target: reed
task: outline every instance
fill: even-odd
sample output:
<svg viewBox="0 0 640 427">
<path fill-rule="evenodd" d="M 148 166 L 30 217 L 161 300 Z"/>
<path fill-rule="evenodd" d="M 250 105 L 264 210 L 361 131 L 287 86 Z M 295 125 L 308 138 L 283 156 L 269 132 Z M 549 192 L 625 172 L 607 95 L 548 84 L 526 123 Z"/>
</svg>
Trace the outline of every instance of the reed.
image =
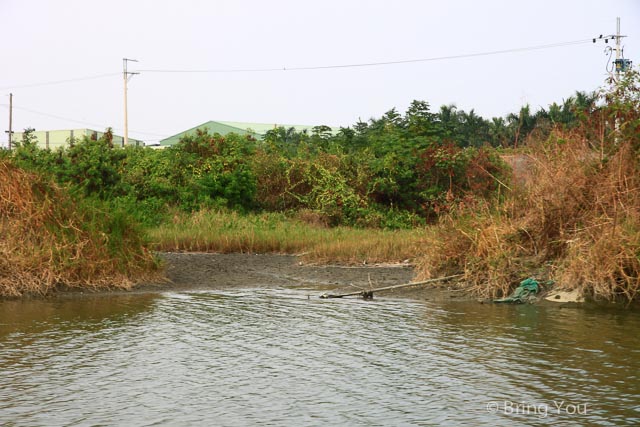
<svg viewBox="0 0 640 427">
<path fill-rule="evenodd" d="M 300 254 L 303 261 L 311 263 L 344 263 L 348 264 L 369 263 L 395 263 L 414 258 L 418 245 L 424 234 L 421 229 L 405 230 L 360 229 L 347 227 L 326 227 L 320 224 L 310 224 L 278 213 L 255 214 L 241 214 L 234 212 L 203 210 L 194 214 L 176 213 L 172 221 L 149 231 L 149 237 L 156 249 L 162 251 L 193 251 L 223 253 L 273 253 Z"/>
</svg>

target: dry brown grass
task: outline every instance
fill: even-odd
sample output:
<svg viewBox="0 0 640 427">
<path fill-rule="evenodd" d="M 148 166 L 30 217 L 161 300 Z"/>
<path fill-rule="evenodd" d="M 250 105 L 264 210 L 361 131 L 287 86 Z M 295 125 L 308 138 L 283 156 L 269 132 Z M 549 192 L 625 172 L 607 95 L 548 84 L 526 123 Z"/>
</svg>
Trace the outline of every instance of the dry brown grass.
<svg viewBox="0 0 640 427">
<path fill-rule="evenodd" d="M 592 176 L 585 186 L 584 191 L 590 209 L 583 209 L 576 220 L 569 239 L 565 241 L 566 255 L 559 266 L 558 279 L 568 287 L 585 289 L 596 297 L 611 299 L 620 296 L 630 301 L 638 298 L 640 289 L 640 157 L 629 142 L 624 142 L 611 158 Z"/>
<path fill-rule="evenodd" d="M 45 295 L 60 287 L 92 289 L 113 288 L 129 289 L 134 280 L 153 276 L 156 265 L 151 254 L 144 249 L 134 230 L 122 230 L 125 237 L 120 241 L 114 243 L 115 234 L 110 233 L 118 223 L 108 220 L 108 216 L 82 207 L 71 198 L 67 192 L 41 177 L 14 167 L 9 161 L 0 159 L 0 296 Z"/>
<path fill-rule="evenodd" d="M 529 275 L 554 279 L 564 289 L 577 289 L 595 298 L 612 300 L 620 298 L 630 301 L 640 297 L 640 157 L 633 140 L 620 141 L 618 146 L 609 141 L 606 149 L 588 140 L 580 128 L 571 132 L 555 130 L 548 140 L 531 144 L 526 150 L 527 180 L 514 180 L 512 190 L 503 203 L 491 206 L 480 204 L 472 208 L 468 207 L 441 220 L 430 239 L 431 245 L 423 249 L 424 255 L 419 262 L 419 273 L 422 279 L 454 271 L 465 273 L 467 282 L 478 295 L 491 298 L 506 295 L 514 285 Z"/>
<path fill-rule="evenodd" d="M 420 248 L 421 256 L 417 263 L 418 280 L 422 280 L 454 273 L 464 273 L 464 278 L 461 282 L 471 291 L 477 295 L 487 298 L 493 298 L 507 294 L 512 285 L 518 281 L 524 266 L 531 264 L 531 251 L 522 236 L 523 232 L 503 212 L 492 212 L 487 205 L 476 206 L 475 214 L 463 213 L 453 214 L 441 220 L 439 224 L 431 228 L 427 244 Z"/>
</svg>

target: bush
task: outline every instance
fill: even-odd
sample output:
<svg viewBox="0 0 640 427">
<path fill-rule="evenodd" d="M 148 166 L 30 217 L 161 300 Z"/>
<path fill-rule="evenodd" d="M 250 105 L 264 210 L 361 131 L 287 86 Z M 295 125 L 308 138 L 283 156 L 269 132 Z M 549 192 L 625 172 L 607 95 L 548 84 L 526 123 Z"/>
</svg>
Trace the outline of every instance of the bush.
<svg viewBox="0 0 640 427">
<path fill-rule="evenodd" d="M 40 175 L 26 172 L 5 159 L 0 161 L 0 214 L 0 296 L 18 296 L 28 294 L 47 294 L 60 287 L 91 289 L 108 288 L 130 288 L 135 281 L 153 277 L 157 265 L 152 255 L 147 250 L 140 231 L 130 216 L 125 211 L 107 211 L 101 201 L 73 197 L 66 191 Z"/>
<path fill-rule="evenodd" d="M 573 127 L 556 126 L 545 140 L 531 140 L 523 155 L 528 172 L 513 180 L 513 186 L 501 203 L 493 203 L 481 209 L 476 205 L 457 206 L 441 219 L 424 249 L 425 254 L 419 264 L 420 276 L 425 277 L 451 271 L 464 272 L 467 280 L 478 294 L 487 297 L 501 296 L 522 279 L 532 274 L 555 279 L 563 289 L 576 289 L 595 298 L 614 300 L 620 298 L 627 301 L 638 300 L 640 293 L 640 145 L 640 91 L 638 74 L 630 74 L 627 78 L 635 78 L 635 84 L 624 83 L 606 96 L 607 104 L 583 118 L 581 123 Z M 619 93 L 621 87 L 628 91 Z"/>
</svg>

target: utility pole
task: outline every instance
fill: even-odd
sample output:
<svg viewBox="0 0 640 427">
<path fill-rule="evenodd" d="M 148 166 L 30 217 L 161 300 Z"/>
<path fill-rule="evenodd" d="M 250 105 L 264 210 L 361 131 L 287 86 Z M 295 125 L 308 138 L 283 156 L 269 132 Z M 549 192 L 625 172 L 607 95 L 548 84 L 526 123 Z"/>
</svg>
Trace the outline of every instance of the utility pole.
<svg viewBox="0 0 640 427">
<path fill-rule="evenodd" d="M 632 67 L 632 60 L 624 58 L 624 53 L 623 48 L 621 45 L 622 38 L 627 37 L 620 34 L 620 17 L 617 17 L 616 22 L 616 31 L 615 35 L 611 34 L 606 36 L 601 35 L 597 38 L 593 38 L 594 44 L 598 40 L 604 40 L 605 44 L 610 40 L 615 40 L 615 48 L 609 47 L 605 48 L 605 54 L 611 55 L 612 51 L 615 50 L 615 59 L 613 63 L 613 67 L 610 70 L 607 66 L 607 71 L 616 90 L 619 89 L 621 80 L 622 74 Z M 620 119 L 616 116 L 614 126 L 614 142 L 617 146 L 619 139 Z"/>
<path fill-rule="evenodd" d="M 139 62 L 134 59 L 123 58 L 123 69 L 124 91 L 124 131 L 123 146 L 128 145 L 128 109 L 127 94 L 128 90 L 127 86 L 128 82 L 132 76 L 140 73 L 136 72 L 128 72 L 127 67 L 129 61 L 134 62 Z"/>
<path fill-rule="evenodd" d="M 615 67 L 616 80 L 616 84 L 618 84 L 620 80 L 620 73 L 623 67 L 621 63 L 622 52 L 621 51 L 621 44 L 620 23 L 620 17 L 617 17 L 616 24 L 616 46 L 615 50 L 616 54 Z"/>
<path fill-rule="evenodd" d="M 620 82 L 620 75 L 622 67 L 621 60 L 621 46 L 620 23 L 620 17 L 617 17 L 616 24 L 616 48 L 615 46 L 616 59 L 614 65 L 616 91 L 618 89 Z M 619 142 L 620 128 L 620 120 L 617 113 L 616 115 L 614 126 L 615 131 L 614 140 L 614 144 L 617 146 Z"/>
<path fill-rule="evenodd" d="M 10 151 L 12 148 L 12 133 L 13 135 L 12 126 L 12 102 L 13 96 L 11 92 L 9 95 L 10 100 L 9 101 L 9 129 L 7 133 L 8 133 L 8 150 Z"/>
<path fill-rule="evenodd" d="M 598 37 L 593 39 L 593 44 L 601 40 L 608 44 L 609 40 L 615 40 L 615 46 L 614 48 L 607 46 L 605 49 L 605 54 L 611 55 L 612 51 L 615 51 L 615 59 L 613 63 L 613 66 L 610 70 L 607 66 L 607 71 L 616 86 L 620 83 L 621 74 L 631 68 L 632 64 L 631 60 L 624 58 L 624 51 L 621 45 L 622 39 L 628 36 L 620 34 L 620 17 L 617 17 L 616 22 L 616 33 L 603 36 L 602 34 Z"/>
</svg>

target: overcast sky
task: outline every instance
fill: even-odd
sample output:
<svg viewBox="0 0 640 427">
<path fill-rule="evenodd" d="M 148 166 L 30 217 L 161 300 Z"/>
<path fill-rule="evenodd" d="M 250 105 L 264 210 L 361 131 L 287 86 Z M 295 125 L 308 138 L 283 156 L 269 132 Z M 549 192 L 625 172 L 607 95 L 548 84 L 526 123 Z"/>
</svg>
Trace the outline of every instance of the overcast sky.
<svg viewBox="0 0 640 427">
<path fill-rule="evenodd" d="M 209 0 L 146 0 L 0 0 L 0 35 L 3 61 L 0 70 L 0 121 L 3 130 L 8 128 L 9 92 L 14 94 L 13 131 L 31 127 L 38 130 L 84 128 L 102 130 L 110 125 L 120 135 L 123 128 L 123 96 L 122 57 L 137 59 L 128 69 L 142 72 L 129 82 L 129 136 L 151 142 L 211 120 L 343 126 L 380 116 L 394 107 L 403 113 L 413 99 L 428 101 L 434 110 L 447 103 L 486 117 L 506 115 L 528 102 L 534 110 L 572 95 L 577 90 L 591 91 L 601 86 L 606 76 L 605 43 L 587 43 L 501 54 L 362 67 L 296 70 L 290 68 L 387 62 L 455 56 L 586 40 L 598 35 L 615 33 L 616 16 L 620 16 L 626 56 L 640 65 L 640 0 L 537 0 L 533 1 L 465 0 L 319 0 Z M 242 69 L 276 69 L 280 71 L 247 72 L 169 73 L 142 70 L 237 70 Z"/>
</svg>

